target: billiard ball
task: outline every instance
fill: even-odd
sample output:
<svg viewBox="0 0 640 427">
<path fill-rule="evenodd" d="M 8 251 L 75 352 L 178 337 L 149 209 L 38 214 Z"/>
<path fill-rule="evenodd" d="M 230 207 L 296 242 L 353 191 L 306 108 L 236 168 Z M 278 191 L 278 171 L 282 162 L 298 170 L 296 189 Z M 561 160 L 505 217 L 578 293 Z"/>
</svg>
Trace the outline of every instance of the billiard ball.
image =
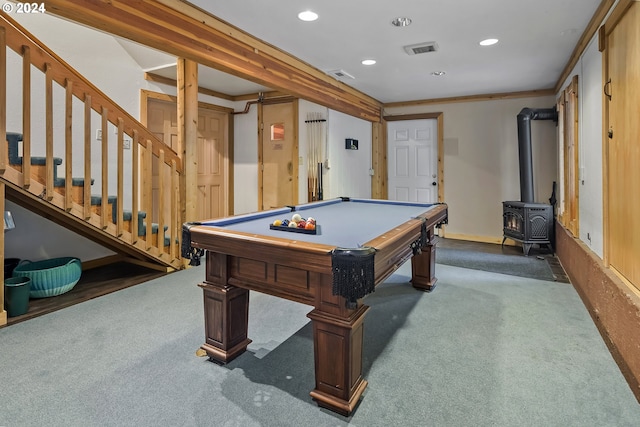
<svg viewBox="0 0 640 427">
<path fill-rule="evenodd" d="M 311 222 L 307 221 L 305 228 L 307 230 L 314 230 L 315 228 L 315 224 Z"/>
<path fill-rule="evenodd" d="M 306 225 L 306 221 L 302 220 L 297 223 L 298 224 L 298 228 L 302 228 L 304 229 Z"/>
<path fill-rule="evenodd" d="M 291 221 L 290 223 L 289 221 L 288 227 L 293 228 L 297 228 L 297 223 L 293 221 Z"/>
<path fill-rule="evenodd" d="M 310 223 L 315 224 L 316 222 L 316 220 L 314 218 L 310 217 L 305 221 L 308 223 Z"/>
<path fill-rule="evenodd" d="M 281 221 L 281 225 L 286 227 L 287 226 L 289 225 L 289 220 L 285 219 Z"/>
<path fill-rule="evenodd" d="M 301 221 L 302 219 L 301 215 L 296 213 L 295 215 L 294 213 L 291 219 L 292 221 L 296 222 L 296 223 Z"/>
<path fill-rule="evenodd" d="M 275 220 L 273 223 L 274 226 L 280 226 L 282 225 L 282 221 L 280 220 Z"/>
</svg>

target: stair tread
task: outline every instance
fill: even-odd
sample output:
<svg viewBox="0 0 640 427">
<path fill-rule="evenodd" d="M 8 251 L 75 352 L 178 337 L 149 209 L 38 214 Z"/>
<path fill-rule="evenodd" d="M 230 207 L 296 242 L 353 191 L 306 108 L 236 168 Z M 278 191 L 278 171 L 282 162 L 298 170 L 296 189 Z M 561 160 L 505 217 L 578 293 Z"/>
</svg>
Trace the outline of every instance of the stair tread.
<svg viewBox="0 0 640 427">
<path fill-rule="evenodd" d="M 132 211 L 128 210 L 123 210 L 123 220 L 126 221 L 131 221 L 132 219 Z M 138 220 L 140 221 L 146 218 L 146 212 L 142 211 L 138 211 Z M 115 222 L 117 217 L 116 212 L 116 207 L 114 204 L 113 211 L 113 221 Z"/>
<path fill-rule="evenodd" d="M 91 195 L 91 205 L 97 206 L 101 206 L 102 202 L 102 196 L 98 195 Z M 112 204 L 116 202 L 118 197 L 114 196 L 108 196 L 108 198 L 107 203 L 111 203 Z"/>
<path fill-rule="evenodd" d="M 31 156 L 31 165 L 42 166 L 46 165 L 46 157 Z M 10 164 L 15 165 L 23 165 L 23 157 L 19 157 L 9 156 Z M 53 162 L 55 166 L 61 165 L 63 160 L 62 158 L 54 157 Z"/>
<path fill-rule="evenodd" d="M 75 186 L 84 186 L 85 180 L 84 178 L 79 178 L 75 177 L 77 178 L 72 178 L 72 185 Z M 67 180 L 63 177 L 64 178 L 58 178 L 54 179 L 54 187 L 61 187 L 65 185 L 66 181 Z M 91 185 L 93 185 L 95 179 L 91 179 Z"/>
</svg>

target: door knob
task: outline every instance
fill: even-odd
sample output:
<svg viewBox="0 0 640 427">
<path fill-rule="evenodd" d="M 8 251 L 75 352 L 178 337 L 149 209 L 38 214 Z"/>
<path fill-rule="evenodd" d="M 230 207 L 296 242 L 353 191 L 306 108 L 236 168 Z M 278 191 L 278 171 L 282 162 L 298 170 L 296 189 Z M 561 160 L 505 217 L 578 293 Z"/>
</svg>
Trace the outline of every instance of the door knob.
<svg viewBox="0 0 640 427">
<path fill-rule="evenodd" d="M 436 186 L 437 184 L 434 180 L 432 183 L 433 186 Z"/>
</svg>

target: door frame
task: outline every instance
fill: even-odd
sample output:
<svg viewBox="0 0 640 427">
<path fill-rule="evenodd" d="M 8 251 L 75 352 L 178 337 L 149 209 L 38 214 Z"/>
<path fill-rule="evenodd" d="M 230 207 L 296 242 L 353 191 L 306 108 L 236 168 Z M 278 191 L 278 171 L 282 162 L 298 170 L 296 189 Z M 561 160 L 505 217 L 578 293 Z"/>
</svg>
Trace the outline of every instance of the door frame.
<svg viewBox="0 0 640 427">
<path fill-rule="evenodd" d="M 263 124 L 263 106 L 276 104 L 287 103 L 291 102 L 293 109 L 293 125 L 294 141 L 291 160 L 293 165 L 293 173 L 295 185 L 293 196 L 293 205 L 298 204 L 300 191 L 299 172 L 299 107 L 298 98 L 286 96 L 270 99 L 266 99 L 258 103 L 257 121 L 258 131 L 257 150 L 258 148 L 258 210 L 263 210 L 263 156 L 263 139 L 265 130 Z"/>
<path fill-rule="evenodd" d="M 423 113 L 402 115 L 384 116 L 383 118 L 384 122 L 395 121 L 433 119 L 437 119 L 437 161 L 438 189 L 437 200 L 439 203 L 444 202 L 444 149 L 443 126 L 444 114 L 441 112 L 435 112 L 431 113 Z M 380 138 L 382 142 L 378 147 L 378 151 L 387 155 L 388 145 L 388 128 L 385 122 L 384 130 Z M 385 173 L 384 186 L 388 190 L 389 179 L 388 178 L 388 163 L 385 166 Z M 388 200 L 388 192 L 384 197 Z"/>
<path fill-rule="evenodd" d="M 233 215 L 234 208 L 234 127 L 233 109 L 213 104 L 198 101 L 198 108 L 209 109 L 227 114 L 228 139 L 224 142 L 224 149 L 227 156 L 225 163 L 225 171 L 224 175 L 225 185 L 226 201 L 224 209 L 224 216 Z M 148 112 L 148 100 L 156 100 L 175 103 L 177 104 L 177 96 L 141 89 L 140 104 L 140 122 L 147 128 Z M 179 147 L 177 155 L 183 162 L 184 173 L 186 176 L 189 165 L 184 162 L 185 147 Z M 187 202 L 183 199 L 180 204 L 184 205 Z M 197 167 L 197 164 L 192 167 Z"/>
</svg>

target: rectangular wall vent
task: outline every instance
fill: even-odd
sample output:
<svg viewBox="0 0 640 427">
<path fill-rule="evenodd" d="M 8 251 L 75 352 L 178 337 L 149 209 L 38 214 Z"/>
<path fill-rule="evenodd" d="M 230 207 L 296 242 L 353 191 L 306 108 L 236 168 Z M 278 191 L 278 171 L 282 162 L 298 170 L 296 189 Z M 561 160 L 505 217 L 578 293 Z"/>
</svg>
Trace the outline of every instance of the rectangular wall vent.
<svg viewBox="0 0 640 427">
<path fill-rule="evenodd" d="M 404 50 L 410 55 L 413 55 L 427 53 L 437 51 L 438 47 L 436 42 L 426 42 L 412 45 L 404 46 Z"/>
<path fill-rule="evenodd" d="M 336 70 L 328 71 L 328 74 L 330 74 L 339 79 L 349 78 L 350 79 L 355 79 L 354 76 L 350 75 L 350 74 L 343 70 L 339 69 L 340 70 Z"/>
</svg>

